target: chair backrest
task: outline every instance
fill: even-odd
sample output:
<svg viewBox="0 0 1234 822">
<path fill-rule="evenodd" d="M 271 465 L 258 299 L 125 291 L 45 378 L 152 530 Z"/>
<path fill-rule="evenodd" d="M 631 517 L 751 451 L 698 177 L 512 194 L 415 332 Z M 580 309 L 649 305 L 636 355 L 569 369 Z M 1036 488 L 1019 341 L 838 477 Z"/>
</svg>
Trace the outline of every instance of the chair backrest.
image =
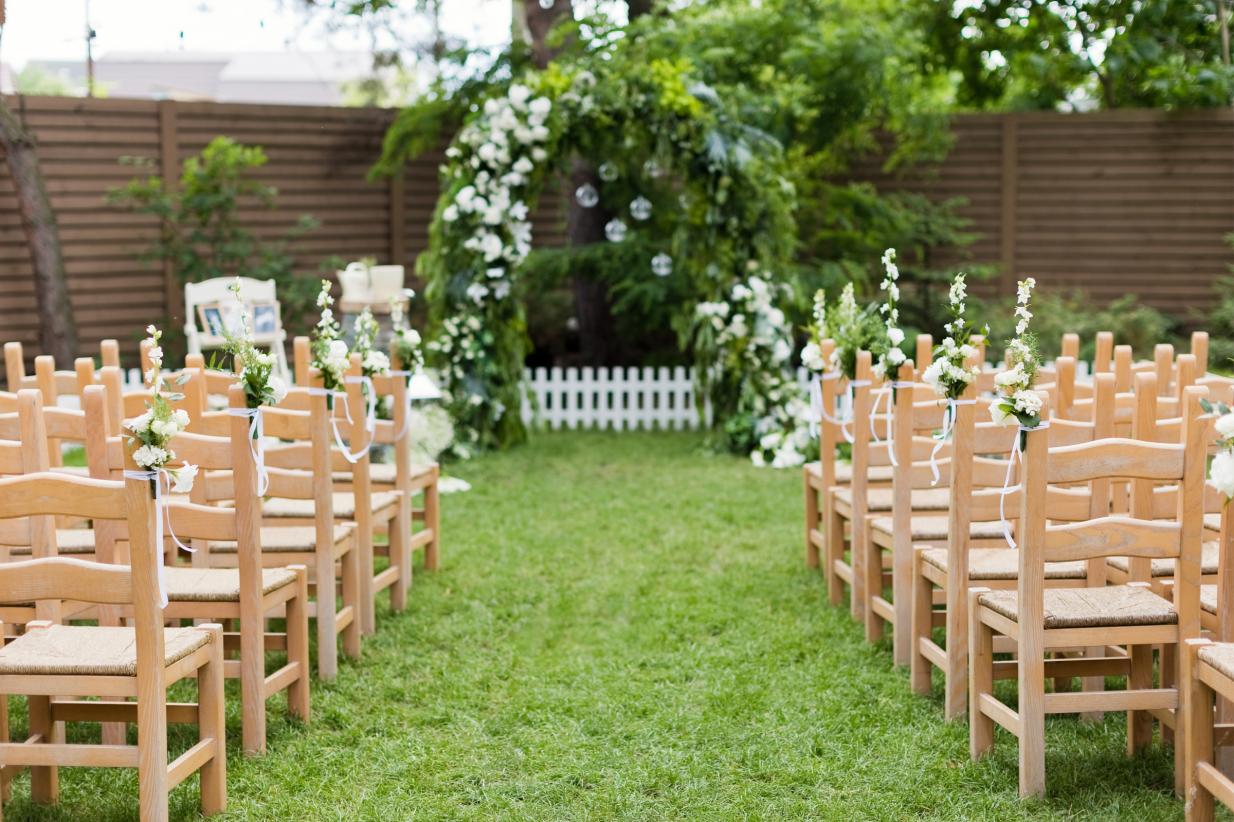
<svg viewBox="0 0 1234 822">
<path fill-rule="evenodd" d="M 193 283 L 185 283 L 185 313 L 186 327 L 191 325 L 207 346 L 213 342 L 221 343 L 223 335 L 217 333 L 221 328 L 200 325 L 202 318 L 198 309 L 219 308 L 218 321 L 225 322 L 228 316 L 228 309 L 236 305 L 236 295 L 230 290 L 238 280 L 240 284 L 239 301 L 253 318 L 254 306 L 272 306 L 274 327 L 270 331 L 254 329 L 254 340 L 274 339 L 274 333 L 282 331 L 281 314 L 277 300 L 276 285 L 273 280 L 260 280 L 244 277 L 224 277 Z M 215 316 L 210 314 L 208 321 L 213 325 Z"/>
<path fill-rule="evenodd" d="M 1170 444 L 1114 437 L 1058 448 L 1049 448 L 1047 429 L 1026 432 L 1020 513 L 1018 602 L 1021 631 L 1043 631 L 1044 569 L 1047 562 L 1099 559 L 1117 555 L 1147 561 L 1157 558 L 1175 558 L 1174 598 L 1181 636 L 1199 636 L 1199 596 L 1203 493 L 1206 454 L 1200 404 L 1204 389 L 1193 387 L 1185 393 L 1184 443 Z M 1083 521 L 1058 525 L 1049 522 L 1057 517 L 1046 492 L 1050 485 L 1070 485 L 1119 478 L 1130 480 L 1134 488 L 1130 516 L 1106 514 Z M 1172 523 L 1153 519 L 1151 494 L 1154 483 L 1173 482 L 1179 486 L 1176 516 Z M 1155 422 L 1156 413 L 1146 413 L 1143 419 Z M 1153 397 L 1145 391 L 1143 402 L 1150 403 Z"/>
</svg>

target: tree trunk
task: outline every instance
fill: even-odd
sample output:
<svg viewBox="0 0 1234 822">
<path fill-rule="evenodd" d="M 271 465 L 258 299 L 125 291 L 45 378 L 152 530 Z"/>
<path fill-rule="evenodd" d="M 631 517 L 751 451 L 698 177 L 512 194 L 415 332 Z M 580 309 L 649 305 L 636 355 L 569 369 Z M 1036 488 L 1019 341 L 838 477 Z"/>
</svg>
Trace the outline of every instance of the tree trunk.
<svg viewBox="0 0 1234 822">
<path fill-rule="evenodd" d="M 0 142 L 3 146 L 16 195 L 23 228 L 31 256 L 40 327 L 40 344 L 42 353 L 51 354 L 62 367 L 67 367 L 77 355 L 78 337 L 69 299 L 56 219 L 47 194 L 37 156 L 33 137 L 25 130 L 4 101 L 0 98 Z"/>
</svg>

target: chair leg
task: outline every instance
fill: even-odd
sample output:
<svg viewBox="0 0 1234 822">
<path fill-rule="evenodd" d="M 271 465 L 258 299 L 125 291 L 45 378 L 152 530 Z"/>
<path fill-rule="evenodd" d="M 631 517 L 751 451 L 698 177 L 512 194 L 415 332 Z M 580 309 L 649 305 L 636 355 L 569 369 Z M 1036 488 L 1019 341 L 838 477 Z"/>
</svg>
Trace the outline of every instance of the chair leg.
<svg viewBox="0 0 1234 822">
<path fill-rule="evenodd" d="M 817 568 L 820 560 L 818 549 L 812 538 L 812 532 L 819 526 L 819 517 L 818 494 L 813 485 L 811 471 L 807 465 L 803 470 L 805 498 L 805 558 L 806 566 L 810 568 Z"/>
<path fill-rule="evenodd" d="M 881 640 L 884 634 L 884 622 L 873 606 L 873 598 L 883 596 L 884 584 L 882 563 L 883 549 L 873 541 L 870 529 L 867 527 L 862 529 L 862 542 L 860 548 L 863 552 L 865 573 L 865 596 L 864 605 L 865 637 L 868 642 L 875 643 Z"/>
<path fill-rule="evenodd" d="M 970 675 L 970 631 L 976 629 L 970 617 L 975 611 L 975 600 L 965 600 L 962 594 L 946 604 L 946 666 L 944 670 L 944 716 L 949 722 L 964 715 L 968 706 L 968 679 Z M 981 664 L 989 666 L 992 672 L 992 650 L 990 660 Z M 992 693 L 992 684 L 985 689 Z M 992 648 L 992 633 L 989 639 Z"/>
<path fill-rule="evenodd" d="M 850 612 L 853 620 L 863 622 L 869 593 L 866 577 L 866 554 L 863 549 L 865 544 L 864 539 L 865 527 L 864 516 L 854 514 L 850 523 L 849 545 L 853 584 L 850 593 Z"/>
<path fill-rule="evenodd" d="M 1183 687 L 1181 691 L 1180 724 L 1182 731 L 1183 751 L 1176 750 L 1176 758 L 1183 758 L 1184 782 L 1183 798 L 1186 804 L 1186 819 L 1190 822 L 1211 822 L 1214 817 L 1214 799 L 1211 793 L 1197 782 L 1197 765 L 1202 762 L 1212 764 L 1214 751 L 1214 692 L 1197 678 L 1198 650 L 1209 642 L 1205 640 L 1187 640 L 1181 652 L 1181 680 Z"/>
<path fill-rule="evenodd" d="M 1019 745 L 1019 788 L 1021 797 L 1045 796 L 1045 692 L 1044 655 L 1021 649 L 1018 662 L 1018 712 L 1020 724 Z"/>
<path fill-rule="evenodd" d="M 373 534 L 371 518 L 357 516 L 356 545 L 353 551 L 357 556 L 359 575 L 359 602 L 357 615 L 362 635 L 370 635 L 376 632 L 375 602 L 376 592 L 373 584 L 374 568 L 374 557 Z"/>
<path fill-rule="evenodd" d="M 923 561 L 920 552 L 915 551 L 913 557 L 912 609 L 909 652 L 910 678 L 912 690 L 919 695 L 929 695 L 932 687 L 931 664 L 921 652 L 920 642 L 932 636 L 933 583 L 921 573 Z"/>
<path fill-rule="evenodd" d="M 213 740 L 212 757 L 200 767 L 200 805 L 203 815 L 211 815 L 223 812 L 226 808 L 227 797 L 226 774 L 226 737 L 223 656 L 223 636 L 222 627 L 218 625 L 203 625 L 214 633 L 208 662 L 198 670 L 199 708 L 198 714 L 199 740 Z M 264 696 L 260 702 L 264 710 Z"/>
<path fill-rule="evenodd" d="M 266 659 L 264 643 L 265 627 L 264 614 L 255 620 L 247 616 L 241 620 L 240 633 L 240 642 L 242 734 L 242 749 L 246 755 L 259 755 L 266 753 L 266 698 L 265 691 Z"/>
<path fill-rule="evenodd" d="M 297 664 L 299 672 L 297 678 L 288 686 L 288 706 L 291 713 L 306 723 L 310 720 L 310 692 L 309 677 L 310 665 L 307 608 L 308 595 L 307 570 L 304 566 L 291 566 L 297 575 L 295 596 L 287 602 L 286 611 L 287 654 L 289 662 Z"/>
<path fill-rule="evenodd" d="M 993 630 L 978 619 L 977 597 L 989 589 L 973 588 L 968 596 L 969 614 L 971 622 L 969 636 L 970 645 L 969 700 L 970 757 L 975 761 L 991 752 L 994 746 L 994 721 L 980 710 L 981 695 L 993 693 Z M 954 646 L 949 637 L 948 646 L 949 655 Z"/>
<path fill-rule="evenodd" d="M 408 547 L 411 518 L 410 493 L 402 492 L 403 499 L 399 503 L 395 517 L 388 525 L 389 555 L 390 566 L 398 568 L 398 577 L 390 587 L 390 600 L 391 610 L 396 613 L 405 611 L 407 590 L 406 583 L 411 567 L 410 551 Z"/>
<path fill-rule="evenodd" d="M 843 591 L 843 582 L 835 571 L 836 563 L 842 558 L 844 542 L 843 535 L 843 519 L 832 510 L 830 506 L 825 506 L 829 509 L 825 512 L 826 528 L 824 536 L 825 542 L 825 563 L 824 572 L 827 582 L 829 603 L 834 606 L 838 606 L 842 603 Z"/>
<path fill-rule="evenodd" d="M 441 534 L 440 519 L 440 502 L 439 485 L 440 469 L 435 464 L 432 469 L 432 482 L 424 488 L 424 502 L 425 526 L 431 529 L 432 537 L 425 549 L 425 569 L 429 571 L 435 571 L 439 568 Z"/>
<path fill-rule="evenodd" d="M 13 767 L 0 767 L 0 820 L 2 820 L 2 805 L 11 798 L 11 787 Z M 0 693 L 0 742 L 11 742 L 8 711 L 8 696 Z"/>
<path fill-rule="evenodd" d="M 336 578 L 334 560 L 329 546 L 318 545 L 315 554 L 316 606 L 317 642 L 318 652 L 318 677 L 324 681 L 329 681 L 335 678 L 338 668 L 338 652 L 337 647 L 338 637 L 335 598 Z M 346 558 L 355 552 L 349 551 L 344 558 L 344 567 L 346 570 Z"/>
<path fill-rule="evenodd" d="M 64 741 L 57 738 L 55 727 L 58 723 L 53 722 L 51 716 L 51 698 L 47 696 L 38 696 L 32 695 L 27 698 L 30 733 L 41 735 L 43 742 L 56 743 Z M 30 767 L 31 779 L 31 795 L 34 802 L 45 804 L 58 802 L 58 768 L 54 766 Z"/>
<path fill-rule="evenodd" d="M 359 659 L 361 652 L 362 627 L 361 622 L 361 581 L 362 573 L 356 544 L 342 558 L 342 599 L 344 607 L 351 605 L 353 617 L 351 623 L 344 629 L 343 636 L 344 654 L 353 659 Z"/>
<path fill-rule="evenodd" d="M 1133 645 L 1128 648 L 1130 660 L 1130 668 L 1126 687 L 1128 691 L 1152 688 L 1152 647 L 1145 645 Z M 1129 711 L 1127 713 L 1127 755 L 1133 755 L 1148 745 L 1151 740 L 1152 728 L 1152 715 L 1145 711 Z"/>
</svg>

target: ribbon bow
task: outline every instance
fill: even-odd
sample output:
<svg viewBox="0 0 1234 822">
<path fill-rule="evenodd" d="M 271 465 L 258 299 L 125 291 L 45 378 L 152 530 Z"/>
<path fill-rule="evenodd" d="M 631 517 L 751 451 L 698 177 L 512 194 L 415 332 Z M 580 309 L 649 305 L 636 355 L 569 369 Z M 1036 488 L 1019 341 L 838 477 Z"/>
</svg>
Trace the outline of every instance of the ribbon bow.
<svg viewBox="0 0 1234 822">
<path fill-rule="evenodd" d="M 344 443 L 337 425 L 337 418 L 331 414 L 330 420 L 334 438 L 337 447 L 347 461 L 352 464 L 357 463 L 367 455 L 372 447 L 373 441 L 371 435 L 365 447 L 357 452 L 351 452 Z M 345 392 L 332 391 L 326 388 L 310 387 L 309 392 L 310 396 L 321 396 L 342 398 L 345 417 L 350 425 L 354 425 L 350 412 L 349 405 L 346 401 L 347 396 Z M 363 380 L 369 380 L 369 386 L 373 385 L 368 377 L 354 378 L 347 378 L 359 382 Z M 375 404 L 372 418 L 375 429 Z M 366 429 L 371 434 L 373 429 L 369 429 L 366 421 Z M 370 397 L 374 396 L 374 392 L 370 392 Z"/>
<path fill-rule="evenodd" d="M 976 399 L 954 399 L 948 398 L 947 405 L 944 411 L 942 429 L 936 436 L 937 441 L 930 455 L 930 465 L 933 477 L 931 485 L 937 485 L 940 480 L 940 474 L 937 464 L 937 455 L 953 431 L 957 416 L 956 408 L 960 405 L 976 405 Z"/>
<path fill-rule="evenodd" d="M 122 472 L 125 479 L 144 480 L 151 482 L 154 494 L 156 515 L 156 552 L 158 559 L 158 580 L 161 607 L 167 607 L 168 601 L 165 575 L 164 542 L 164 510 L 169 504 L 168 496 L 171 490 L 171 474 L 165 467 L 152 470 L 134 471 L 126 470 Z M 176 546 L 193 554 L 194 549 L 182 543 L 174 533 L 170 519 L 170 512 L 166 514 L 166 532 Z M 165 492 L 163 488 L 165 483 L 167 487 Z"/>
<path fill-rule="evenodd" d="M 1007 495 L 1020 488 L 1022 484 L 1018 483 L 1014 486 L 1010 486 L 1014 467 L 1020 460 L 1022 451 L 1021 446 L 1022 435 L 1028 432 L 1049 428 L 1049 421 L 1042 421 L 1037 426 L 1031 427 L 1019 426 L 1019 431 L 1016 435 L 1008 462 L 1008 467 L 1003 488 L 1000 494 L 1000 522 L 1007 545 L 1013 549 L 1018 548 L 1012 536 L 1010 525 L 1005 516 L 1005 500 Z"/>
<path fill-rule="evenodd" d="M 229 416 L 245 417 L 249 419 L 249 436 L 250 450 L 257 468 L 257 495 L 260 497 L 265 495 L 269 487 L 269 475 L 266 467 L 264 455 L 264 417 L 260 406 L 256 408 L 227 408 Z"/>
</svg>

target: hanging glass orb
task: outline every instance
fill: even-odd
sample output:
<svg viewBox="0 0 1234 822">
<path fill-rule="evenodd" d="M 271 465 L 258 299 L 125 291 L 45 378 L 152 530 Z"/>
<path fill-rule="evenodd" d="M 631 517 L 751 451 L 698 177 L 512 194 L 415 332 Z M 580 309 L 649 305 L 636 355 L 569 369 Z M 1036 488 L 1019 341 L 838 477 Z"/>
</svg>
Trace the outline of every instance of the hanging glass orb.
<svg viewBox="0 0 1234 822">
<path fill-rule="evenodd" d="M 575 195 L 577 203 L 584 208 L 593 208 L 599 203 L 599 194 L 595 187 L 589 183 L 585 183 L 577 188 Z"/>
<path fill-rule="evenodd" d="M 644 221 L 650 218 L 652 211 L 652 205 L 650 201 L 644 197 L 640 196 L 631 202 L 630 207 L 630 214 L 637 220 Z"/>
<path fill-rule="evenodd" d="M 552 8 L 555 4 L 555 0 L 539 0 L 539 6 L 543 9 L 547 10 Z"/>
<path fill-rule="evenodd" d="M 652 272 L 659 277 L 667 277 L 672 273 L 673 267 L 672 257 L 665 253 L 661 252 L 653 257 L 651 261 Z"/>
<path fill-rule="evenodd" d="M 647 177 L 655 179 L 663 176 L 664 170 L 656 159 L 652 158 L 647 160 L 644 164 L 643 168 L 643 172 Z"/>
<path fill-rule="evenodd" d="M 617 243 L 622 242 L 627 235 L 628 229 L 625 223 L 619 219 L 613 219 L 608 222 L 605 227 L 605 234 L 607 239 L 612 242 Z"/>
<path fill-rule="evenodd" d="M 616 165 L 610 162 L 603 162 L 598 168 L 598 174 L 601 180 L 608 182 L 613 182 L 618 178 L 619 174 Z"/>
</svg>

